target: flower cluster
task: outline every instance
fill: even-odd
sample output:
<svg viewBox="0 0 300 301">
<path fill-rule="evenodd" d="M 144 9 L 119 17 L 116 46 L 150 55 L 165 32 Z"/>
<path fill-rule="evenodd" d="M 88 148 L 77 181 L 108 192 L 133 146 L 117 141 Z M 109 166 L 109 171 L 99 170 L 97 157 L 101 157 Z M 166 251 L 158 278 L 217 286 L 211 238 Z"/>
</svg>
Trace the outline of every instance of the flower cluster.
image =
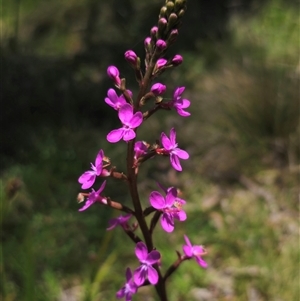
<svg viewBox="0 0 300 301">
<path fill-rule="evenodd" d="M 182 256 L 177 250 L 178 258 L 174 264 L 169 267 L 163 276 L 162 270 L 161 255 L 155 247 L 153 236 L 155 227 L 159 221 L 163 230 L 168 233 L 173 232 L 175 228 L 175 222 L 182 222 L 187 219 L 187 215 L 183 208 L 186 203 L 180 196 L 180 191 L 175 187 L 164 188 L 161 184 L 158 184 L 163 193 L 155 190 L 150 193 L 148 207 L 143 208 L 140 199 L 137 187 L 137 177 L 141 165 L 148 160 L 154 158 L 169 157 L 171 166 L 180 173 L 183 169 L 181 160 L 189 159 L 188 152 L 180 148 L 176 139 L 176 131 L 174 127 L 170 129 L 169 137 L 164 131 L 160 135 L 160 139 L 150 142 L 142 140 L 137 140 L 137 131 L 151 116 L 159 111 L 174 111 L 181 117 L 187 117 L 191 115 L 187 110 L 191 102 L 183 97 L 185 86 L 179 86 L 172 90 L 171 96 L 162 96 L 168 94 L 168 86 L 156 80 L 164 72 L 180 65 L 183 61 L 182 56 L 178 54 L 173 57 L 166 57 L 166 51 L 176 40 L 181 19 L 186 9 L 186 0 L 168 0 L 161 10 L 157 26 L 153 26 L 148 37 L 144 40 L 145 52 L 145 66 L 141 67 L 141 60 L 133 50 L 127 50 L 124 55 L 125 59 L 134 70 L 135 77 L 139 85 L 139 90 L 136 96 L 126 87 L 126 80 L 120 77 L 120 72 L 118 68 L 112 65 L 107 68 L 107 75 L 112 81 L 115 87 L 108 90 L 104 102 L 115 110 L 120 120 L 120 127 L 109 132 L 106 137 L 107 141 L 114 144 L 123 140 L 127 146 L 126 162 L 127 166 L 126 172 L 118 170 L 104 154 L 104 150 L 100 149 L 90 170 L 84 172 L 78 179 L 82 189 L 92 189 L 87 193 L 80 193 L 80 202 L 86 202 L 79 211 L 83 211 L 96 203 L 127 213 L 110 220 L 107 230 L 111 230 L 119 226 L 135 244 L 135 254 L 140 264 L 133 272 L 128 266 L 125 273 L 126 280 L 124 286 L 116 293 L 116 297 L 128 301 L 132 300 L 132 296 L 137 293 L 139 287 L 147 285 L 157 286 L 157 292 L 160 300 L 167 300 L 165 281 L 183 261 L 194 258 L 201 267 L 206 268 L 207 264 L 202 257 L 206 254 L 204 247 L 199 245 L 192 245 L 189 239 L 185 234 Z M 112 199 L 113 195 L 105 196 L 104 191 L 109 178 L 127 182 L 132 202 L 131 207 Z M 95 183 L 102 178 L 106 178 L 97 191 L 92 188 Z M 153 214 L 149 225 L 147 224 L 146 216 Z M 137 228 L 142 233 L 142 239 L 137 235 Z M 135 219 L 134 224 L 129 224 L 129 219 Z"/>
</svg>

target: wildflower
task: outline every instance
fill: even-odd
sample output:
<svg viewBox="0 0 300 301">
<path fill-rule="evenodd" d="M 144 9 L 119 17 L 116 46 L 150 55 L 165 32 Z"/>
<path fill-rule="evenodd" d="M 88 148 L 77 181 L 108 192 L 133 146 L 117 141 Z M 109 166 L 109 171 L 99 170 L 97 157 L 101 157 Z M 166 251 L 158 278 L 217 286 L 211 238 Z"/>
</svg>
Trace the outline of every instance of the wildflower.
<svg viewBox="0 0 300 301">
<path fill-rule="evenodd" d="M 185 117 L 192 115 L 188 112 L 184 110 L 190 106 L 190 101 L 187 99 L 182 99 L 181 96 L 185 89 L 185 87 L 177 87 L 179 88 L 175 89 L 173 96 L 173 100 L 170 103 L 171 107 L 173 107 L 176 109 L 178 114 L 184 117 Z"/>
<path fill-rule="evenodd" d="M 98 152 L 98 153 L 95 160 L 95 165 L 91 163 L 91 170 L 85 172 L 79 177 L 78 182 L 83 185 L 80 187 L 83 189 L 87 189 L 91 187 L 94 183 L 96 179 L 96 177 L 100 175 L 102 171 L 103 166 L 103 162 L 102 161 L 104 157 L 104 153 L 102 149 Z"/>
<path fill-rule="evenodd" d="M 183 245 L 183 250 L 185 254 L 188 258 L 190 258 L 194 257 L 199 265 L 204 268 L 207 268 L 208 264 L 203 260 L 201 256 L 206 255 L 206 252 L 202 245 L 192 245 L 189 239 L 185 234 L 184 236 L 184 240 L 185 238 L 186 245 Z"/>
<path fill-rule="evenodd" d="M 132 299 L 132 295 L 134 295 L 137 291 L 138 287 L 133 280 L 132 272 L 131 272 L 130 268 L 127 268 L 126 271 L 126 282 L 122 288 L 116 293 L 116 297 L 119 299 L 123 298 L 124 296 L 126 301 L 131 301 Z"/>
<path fill-rule="evenodd" d="M 89 195 L 84 206 L 83 207 L 79 209 L 79 211 L 83 211 L 90 207 L 92 205 L 96 202 L 100 202 L 101 203 L 106 201 L 106 198 L 100 195 L 103 190 L 104 190 L 106 183 L 106 181 L 105 180 L 97 191 L 96 192 L 93 188 L 91 193 L 89 193 Z"/>
<path fill-rule="evenodd" d="M 163 153 L 164 154 L 169 154 L 170 156 L 170 160 L 171 164 L 175 170 L 179 171 L 183 171 L 180 163 L 179 158 L 185 160 L 189 158 L 189 154 L 185 151 L 177 147 L 178 145 L 176 142 L 176 132 L 174 128 L 172 128 L 170 132 L 170 139 L 167 137 L 165 133 L 161 133 L 161 142 L 164 148 Z"/>
<path fill-rule="evenodd" d="M 123 227 L 125 227 L 127 225 L 127 221 L 131 218 L 132 215 L 130 214 L 128 214 L 124 216 L 122 215 L 117 218 L 114 218 L 109 221 L 109 227 L 105 230 L 111 230 L 115 228 L 115 227 L 119 225 Z"/>
<path fill-rule="evenodd" d="M 167 232 L 172 232 L 174 229 L 174 219 L 178 219 L 179 221 L 183 221 L 187 218 L 186 214 L 184 210 L 182 210 L 182 205 L 185 204 L 185 201 L 177 197 L 177 189 L 171 186 L 166 192 L 166 197 L 163 197 L 159 192 L 155 191 L 151 192 L 149 199 L 152 206 L 156 209 L 162 211 L 161 225 L 163 229 Z"/>
<path fill-rule="evenodd" d="M 105 102 L 110 106 L 116 110 L 119 110 L 121 106 L 122 106 L 127 103 L 123 94 L 119 97 L 115 91 L 114 89 L 109 89 L 107 95 L 108 97 L 105 98 Z M 132 96 L 132 94 L 130 90 L 127 90 L 130 96 Z"/>
<path fill-rule="evenodd" d="M 115 130 L 112 130 L 107 136 L 107 140 L 112 143 L 115 143 L 122 139 L 127 142 L 128 141 L 133 139 L 137 136 L 136 135 L 133 129 L 137 128 L 142 122 L 143 120 L 143 116 L 141 112 L 137 112 L 133 115 L 133 107 L 129 104 L 127 103 L 122 106 L 121 107 L 118 113 L 119 118 L 123 125 L 123 127 Z"/>
<path fill-rule="evenodd" d="M 155 250 L 152 250 L 149 254 L 146 245 L 142 242 L 138 242 L 135 249 L 135 253 L 141 264 L 139 268 L 137 268 L 134 272 L 134 280 L 137 285 L 140 286 L 143 284 L 146 279 L 148 279 L 151 284 L 154 285 L 158 282 L 158 274 L 156 270 L 152 267 L 152 265 L 158 262 L 160 258 L 161 257 L 159 252 Z"/>
</svg>

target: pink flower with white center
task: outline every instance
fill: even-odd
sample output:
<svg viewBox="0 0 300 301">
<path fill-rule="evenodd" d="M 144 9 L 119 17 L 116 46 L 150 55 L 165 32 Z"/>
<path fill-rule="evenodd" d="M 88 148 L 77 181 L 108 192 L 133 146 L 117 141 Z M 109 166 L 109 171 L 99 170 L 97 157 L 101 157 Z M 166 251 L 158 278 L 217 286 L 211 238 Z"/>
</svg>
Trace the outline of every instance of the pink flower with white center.
<svg viewBox="0 0 300 301">
<path fill-rule="evenodd" d="M 124 216 L 122 215 L 117 218 L 114 218 L 109 221 L 109 227 L 105 230 L 111 230 L 115 228 L 116 226 L 121 225 L 119 226 L 126 227 L 128 225 L 127 222 L 131 217 L 132 215 L 130 214 L 128 214 Z"/>
<path fill-rule="evenodd" d="M 174 219 L 181 221 L 183 221 L 187 219 L 186 212 L 182 209 L 182 205 L 186 203 L 184 200 L 177 198 L 177 189 L 171 186 L 166 192 L 166 197 L 163 197 L 159 192 L 155 191 L 151 192 L 149 199 L 151 205 L 156 209 L 162 212 L 161 225 L 163 229 L 167 232 L 172 232 L 174 229 Z"/>
<path fill-rule="evenodd" d="M 127 103 L 123 94 L 120 96 L 118 96 L 114 89 L 109 89 L 107 95 L 108 97 L 105 98 L 105 102 L 110 106 L 116 110 L 119 110 L 121 106 L 122 106 Z M 132 92 L 129 90 L 126 91 L 129 93 L 130 97 L 132 96 Z"/>
<path fill-rule="evenodd" d="M 104 153 L 102 149 L 98 152 L 98 153 L 95 160 L 95 165 L 91 163 L 91 170 L 85 172 L 79 177 L 78 182 L 83 185 L 80 187 L 83 189 L 87 189 L 91 187 L 94 183 L 96 179 L 96 177 L 100 175 L 102 173 L 103 163 L 102 161 L 104 157 Z"/>
<path fill-rule="evenodd" d="M 134 281 L 136 285 L 140 286 L 144 283 L 147 278 L 151 284 L 154 285 L 158 282 L 158 274 L 156 270 L 152 267 L 152 265 L 158 262 L 161 256 L 159 252 L 155 250 L 152 250 L 149 254 L 146 246 L 143 242 L 139 242 L 136 244 L 135 253 L 136 255 L 141 264 L 139 268 L 137 268 L 134 272 Z"/>
<path fill-rule="evenodd" d="M 95 202 L 106 203 L 106 197 L 101 196 L 101 192 L 104 190 L 106 183 L 106 181 L 105 180 L 97 191 L 94 190 L 94 188 L 90 194 L 89 192 L 89 195 L 84 206 L 83 207 L 79 209 L 79 211 L 83 211 L 85 210 L 95 203 Z"/>
<path fill-rule="evenodd" d="M 180 163 L 179 158 L 185 160 L 189 158 L 189 154 L 185 151 L 177 147 L 178 145 L 176 142 L 176 132 L 174 128 L 172 128 L 170 132 L 170 139 L 167 137 L 165 133 L 161 133 L 161 142 L 164 148 L 162 153 L 165 154 L 169 154 L 170 156 L 170 160 L 171 164 L 175 170 L 179 171 L 183 171 Z"/>
<path fill-rule="evenodd" d="M 134 129 L 141 125 L 141 124 L 143 120 L 143 116 L 141 112 L 137 112 L 133 115 L 133 107 L 129 104 L 127 103 L 120 107 L 118 114 L 119 118 L 123 125 L 123 127 L 115 130 L 112 130 L 107 136 L 107 140 L 112 143 L 115 143 L 119 141 L 123 138 L 123 140 L 127 142 L 135 138 L 136 136 Z"/>
<path fill-rule="evenodd" d="M 182 99 L 181 96 L 185 89 L 185 87 L 179 87 L 177 88 L 176 88 L 173 95 L 173 99 L 170 103 L 170 106 L 175 108 L 176 109 L 178 114 L 184 117 L 185 117 L 192 115 L 188 112 L 184 110 L 190 106 L 190 101 L 187 99 Z"/>
<path fill-rule="evenodd" d="M 138 287 L 133 280 L 133 276 L 131 271 L 130 268 L 127 268 L 126 271 L 126 282 L 122 288 L 116 293 L 116 297 L 119 299 L 124 298 L 125 296 L 125 301 L 131 301 L 132 299 L 132 295 L 136 294 Z"/>
<path fill-rule="evenodd" d="M 185 234 L 184 236 L 184 240 L 185 238 L 186 245 L 183 245 L 183 250 L 185 254 L 188 258 L 190 258 L 194 257 L 199 265 L 204 268 L 207 268 L 208 264 L 203 260 L 201 256 L 206 255 L 207 253 L 203 246 L 199 245 L 192 245 L 189 239 Z"/>
</svg>

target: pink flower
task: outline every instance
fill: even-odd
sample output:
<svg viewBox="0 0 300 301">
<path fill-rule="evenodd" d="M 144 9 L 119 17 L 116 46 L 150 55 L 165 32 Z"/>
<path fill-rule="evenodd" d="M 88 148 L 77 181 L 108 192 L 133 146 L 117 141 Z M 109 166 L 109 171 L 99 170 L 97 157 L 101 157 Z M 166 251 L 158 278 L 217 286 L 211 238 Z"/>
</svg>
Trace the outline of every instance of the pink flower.
<svg viewBox="0 0 300 301">
<path fill-rule="evenodd" d="M 123 125 L 123 127 L 115 130 L 112 130 L 107 136 L 107 140 L 112 143 L 115 143 L 119 141 L 123 138 L 123 140 L 127 142 L 128 141 L 134 139 L 136 136 L 135 132 L 133 129 L 137 128 L 141 124 L 143 120 L 143 116 L 141 112 L 137 112 L 133 115 L 133 107 L 129 104 L 127 103 L 122 106 L 121 107 L 118 113 L 119 118 Z"/>
<path fill-rule="evenodd" d="M 179 88 L 175 89 L 173 96 L 173 100 L 170 103 L 171 107 L 174 107 L 177 111 L 178 114 L 184 117 L 185 117 L 192 115 L 188 112 L 184 110 L 190 106 L 190 101 L 186 99 L 182 99 L 181 96 L 185 89 L 185 87 L 177 87 Z"/>
<path fill-rule="evenodd" d="M 137 159 L 143 155 L 147 153 L 148 149 L 148 147 L 146 143 L 147 142 L 141 141 L 137 141 L 134 146 L 134 151 L 135 153 L 134 158 Z"/>
<path fill-rule="evenodd" d="M 102 203 L 102 201 L 106 201 L 106 198 L 100 195 L 103 190 L 104 190 L 106 183 L 106 181 L 104 181 L 100 187 L 98 191 L 92 190 L 92 191 L 89 195 L 84 206 L 83 207 L 79 209 L 79 211 L 83 211 L 90 207 L 92 205 L 96 202 L 98 202 Z"/>
<path fill-rule="evenodd" d="M 175 170 L 179 171 L 183 171 L 180 163 L 179 158 L 185 160 L 189 158 L 189 154 L 185 151 L 177 147 L 178 145 L 176 142 L 176 132 L 174 128 L 172 128 L 170 132 L 170 139 L 167 137 L 165 133 L 161 133 L 161 142 L 164 148 L 164 153 L 170 155 L 170 160 L 171 164 Z"/>
<path fill-rule="evenodd" d="M 185 254 L 188 258 L 190 258 L 194 257 L 199 265 L 204 268 L 207 268 L 208 264 L 203 260 L 201 256 L 206 255 L 206 252 L 202 245 L 192 245 L 189 239 L 185 234 L 184 236 L 184 240 L 185 238 L 186 245 L 183 245 L 183 250 Z"/>
<path fill-rule="evenodd" d="M 138 242 L 135 249 L 135 253 L 141 264 L 139 268 L 137 268 L 134 272 L 134 280 L 137 285 L 140 286 L 143 284 L 146 279 L 148 279 L 151 284 L 154 285 L 158 282 L 158 274 L 156 270 L 152 267 L 152 265 L 158 262 L 160 258 L 161 257 L 159 252 L 155 250 L 152 250 L 149 254 L 146 245 L 142 242 Z"/>
<path fill-rule="evenodd" d="M 115 227 L 119 225 L 123 227 L 126 227 L 127 223 L 127 222 L 131 217 L 132 215 L 130 214 L 128 214 L 124 216 L 122 215 L 117 218 L 114 218 L 109 221 L 109 227 L 105 230 L 111 230 L 115 228 Z"/>
<path fill-rule="evenodd" d="M 161 39 L 158 39 L 156 43 L 156 47 L 161 50 L 163 50 L 167 48 L 167 45 L 165 41 Z"/>
<path fill-rule="evenodd" d="M 119 299 L 126 297 L 125 298 L 126 301 L 131 301 L 132 299 L 132 295 L 134 295 L 137 291 L 138 287 L 133 280 L 132 272 L 131 272 L 130 268 L 127 268 L 126 271 L 126 282 L 122 288 L 116 293 L 116 297 Z"/>
<path fill-rule="evenodd" d="M 161 58 L 157 60 L 156 65 L 156 69 L 160 69 L 167 64 L 167 60 L 163 58 Z"/>
<path fill-rule="evenodd" d="M 108 97 L 105 98 L 105 102 L 110 106 L 116 110 L 119 110 L 121 106 L 122 106 L 127 103 L 123 94 L 119 97 L 115 91 L 114 89 L 109 89 L 107 95 Z M 130 96 L 132 96 L 132 95 L 131 91 L 127 90 Z"/>
<path fill-rule="evenodd" d="M 185 212 L 182 208 L 182 205 L 186 203 L 185 201 L 177 197 L 177 188 L 171 187 L 166 190 L 166 197 L 164 198 L 159 192 L 155 191 L 151 192 L 149 199 L 152 206 L 156 209 L 162 211 L 161 225 L 163 229 L 167 232 L 172 232 L 174 229 L 174 219 L 178 219 L 180 221 L 184 221 L 187 217 Z"/>
<path fill-rule="evenodd" d="M 79 177 L 78 182 L 83 185 L 80 187 L 83 189 L 87 189 L 91 187 L 94 183 L 96 179 L 96 177 L 100 175 L 102 171 L 103 164 L 102 159 L 103 161 L 104 153 L 102 149 L 98 152 L 98 153 L 95 160 L 95 165 L 91 163 L 91 170 L 85 172 Z"/>
</svg>

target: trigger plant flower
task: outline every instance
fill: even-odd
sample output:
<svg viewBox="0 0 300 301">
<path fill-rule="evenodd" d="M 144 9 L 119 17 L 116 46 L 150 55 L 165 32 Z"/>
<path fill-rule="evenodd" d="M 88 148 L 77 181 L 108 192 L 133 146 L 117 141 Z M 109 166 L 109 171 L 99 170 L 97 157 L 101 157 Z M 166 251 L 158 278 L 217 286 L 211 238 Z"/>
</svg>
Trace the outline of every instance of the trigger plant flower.
<svg viewBox="0 0 300 301">
<path fill-rule="evenodd" d="M 152 207 L 162 212 L 161 225 L 163 229 L 167 232 L 172 232 L 174 229 L 174 219 L 181 221 L 183 221 L 187 219 L 186 212 L 182 209 L 182 205 L 185 204 L 185 201 L 177 197 L 178 193 L 176 188 L 172 187 L 165 191 L 166 193 L 166 197 L 163 197 L 159 192 L 155 191 L 151 192 L 149 199 L 150 203 Z"/>
<path fill-rule="evenodd" d="M 130 104 L 126 103 L 120 109 L 118 113 L 119 118 L 123 125 L 123 127 L 115 130 L 112 130 L 107 136 L 107 140 L 111 143 L 115 143 L 119 141 L 123 138 L 123 140 L 127 142 L 135 138 L 136 136 L 134 129 L 141 125 L 141 124 L 143 120 L 143 116 L 141 112 L 137 112 L 133 115 L 133 108 Z"/>
<path fill-rule="evenodd" d="M 127 268 L 126 271 L 126 282 L 122 288 L 116 293 L 116 296 L 119 300 L 120 299 L 125 297 L 125 301 L 131 301 L 132 299 L 132 295 L 136 294 L 138 287 L 135 283 L 133 279 L 133 276 L 131 271 L 130 268 Z"/>
<path fill-rule="evenodd" d="M 187 117 L 191 115 L 190 113 L 184 110 L 190 106 L 190 101 L 187 99 L 182 99 L 182 97 L 181 96 L 185 89 L 185 87 L 179 87 L 175 89 L 173 96 L 173 100 L 169 103 L 171 107 L 174 107 L 179 115 L 185 117 Z"/>
<path fill-rule="evenodd" d="M 151 266 L 156 263 L 160 260 L 160 254 L 158 251 L 154 250 L 148 253 L 148 251 L 146 246 L 143 242 L 139 242 L 136 244 L 135 253 L 136 255 L 141 264 L 139 268 L 137 268 L 134 272 L 134 280 L 137 285 L 140 286 L 143 284 L 146 279 L 148 279 L 151 284 L 154 285 L 158 282 L 158 274 L 156 270 Z"/>
<path fill-rule="evenodd" d="M 118 226 L 119 225 L 124 228 L 125 227 L 126 229 L 126 225 L 128 227 L 127 221 L 133 216 L 130 214 L 128 214 L 124 216 L 122 215 L 117 218 L 114 218 L 109 221 L 109 227 L 105 230 L 111 230 Z"/>
<path fill-rule="evenodd" d="M 122 106 L 127 103 L 123 94 L 119 97 L 115 91 L 114 89 L 109 89 L 107 95 L 106 99 L 105 97 L 105 102 L 110 106 L 113 108 L 118 111 L 120 108 Z M 131 97 L 132 95 L 131 91 L 127 90 L 127 91 Z"/>
<path fill-rule="evenodd" d="M 172 128 L 170 132 L 170 137 L 169 139 L 165 133 L 161 133 L 161 142 L 164 148 L 163 150 L 158 150 L 158 152 L 160 152 L 165 155 L 169 155 L 170 157 L 170 161 L 173 168 L 178 171 L 182 171 L 182 168 L 179 159 L 181 159 L 185 160 L 189 158 L 189 154 L 185 151 L 177 147 L 178 145 L 176 142 L 176 132 L 174 128 Z"/>
<path fill-rule="evenodd" d="M 204 268 L 207 268 L 208 264 L 203 260 L 202 256 L 205 255 L 206 255 L 207 252 L 205 250 L 203 246 L 199 245 L 192 245 L 189 239 L 185 234 L 184 236 L 184 240 L 185 238 L 186 245 L 183 245 L 183 251 L 188 258 L 190 258 L 194 257 L 199 265 Z"/>
<path fill-rule="evenodd" d="M 106 185 L 106 181 L 105 180 L 97 191 L 94 190 L 94 188 L 90 194 L 89 192 L 89 195 L 84 206 L 83 207 L 79 209 L 79 211 L 83 211 L 85 210 L 95 203 L 95 202 L 106 203 L 106 197 L 101 196 L 101 194 L 104 189 Z"/>
<path fill-rule="evenodd" d="M 103 150 L 101 149 L 98 153 L 95 160 L 95 164 L 92 164 L 91 162 L 91 170 L 85 172 L 79 177 L 78 182 L 83 185 L 80 187 L 83 189 L 87 189 L 91 187 L 94 183 L 96 179 L 96 177 L 100 175 L 102 171 L 103 166 L 103 162 L 104 154 Z"/>
</svg>

